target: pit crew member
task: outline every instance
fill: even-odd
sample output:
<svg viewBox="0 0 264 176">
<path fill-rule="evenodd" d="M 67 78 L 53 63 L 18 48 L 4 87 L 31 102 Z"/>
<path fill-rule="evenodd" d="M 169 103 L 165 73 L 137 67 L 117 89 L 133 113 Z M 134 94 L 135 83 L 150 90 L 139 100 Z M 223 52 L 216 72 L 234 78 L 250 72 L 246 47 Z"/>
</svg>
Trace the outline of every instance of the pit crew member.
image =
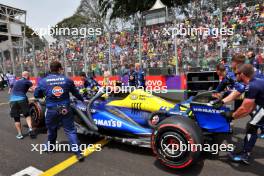
<svg viewBox="0 0 264 176">
<path fill-rule="evenodd" d="M 264 80 L 257 78 L 255 78 L 254 74 L 255 74 L 253 65 L 248 64 L 246 64 L 239 67 L 237 74 L 241 75 L 240 76 L 240 79 L 245 83 L 243 84 L 247 85 L 245 91 L 245 98 L 243 101 L 242 105 L 233 113 L 225 113 L 225 116 L 231 120 L 233 119 L 237 119 L 248 116 L 249 114 L 253 112 L 257 104 L 260 107 L 254 114 L 249 122 L 248 121 L 246 135 L 244 139 L 244 143 L 243 150 L 241 153 L 231 155 L 231 159 L 234 161 L 241 162 L 247 164 L 251 163 L 249 161 L 250 155 L 255 144 L 257 139 L 257 132 L 260 127 L 264 125 L 264 88 L 263 90 L 264 84 Z"/>
<path fill-rule="evenodd" d="M 90 90 L 96 93 L 99 89 L 100 85 L 94 78 L 95 77 L 93 71 L 92 73 L 88 73 L 89 77 L 88 75 L 88 78 L 84 72 L 81 72 L 80 75 L 81 78 L 84 83 L 83 84 L 83 85 L 80 90 L 80 93 L 84 95 L 84 96 L 88 94 L 88 90 Z"/>
<path fill-rule="evenodd" d="M 218 98 L 222 96 L 220 92 L 226 90 L 224 89 L 229 88 L 229 90 L 227 91 L 231 92 L 226 98 L 221 101 L 224 103 L 226 103 L 234 100 L 241 95 L 244 91 L 245 86 L 241 83 L 236 80 L 236 76 L 235 75 L 238 65 L 246 63 L 245 62 L 245 56 L 241 55 L 235 55 L 232 57 L 232 61 L 231 65 L 233 72 L 227 71 L 227 69 L 224 70 L 223 66 L 219 66 L 217 73 L 220 76 L 224 76 L 223 80 L 220 83 L 216 89 L 216 93 L 213 94 L 214 97 Z M 219 104 L 219 106 L 222 106 L 222 104 Z"/>
<path fill-rule="evenodd" d="M 33 85 L 31 81 L 29 79 L 29 72 L 25 71 L 22 74 L 22 78 L 19 80 L 15 82 L 11 91 L 10 100 L 10 108 L 11 106 L 10 115 L 13 119 L 14 117 L 15 125 L 16 129 L 18 134 L 17 134 L 16 138 L 19 139 L 23 139 L 22 130 L 20 119 L 20 114 L 24 114 L 23 115 L 26 119 L 27 124 L 29 129 L 28 133 L 31 138 L 35 138 L 35 134 L 32 128 L 32 123 L 31 118 L 29 112 L 29 108 L 28 99 L 26 94 L 28 91 L 33 92 L 33 89 L 31 88 Z"/>
<path fill-rule="evenodd" d="M 134 65 L 132 63 L 130 66 L 129 74 L 128 72 L 129 78 L 129 86 L 133 87 L 137 87 L 138 83 L 137 73 L 134 69 Z"/>
<path fill-rule="evenodd" d="M 75 86 L 73 81 L 65 76 L 61 74 L 63 70 L 61 63 L 57 61 L 55 61 L 50 64 L 50 69 L 51 73 L 44 78 L 40 80 L 39 84 L 35 90 L 34 95 L 37 98 L 41 98 L 46 97 L 46 113 L 45 121 L 48 132 L 48 139 L 46 151 L 50 151 L 50 144 L 55 145 L 57 136 L 57 130 L 60 123 L 61 123 L 68 138 L 71 145 L 72 151 L 74 151 L 79 161 L 85 160 L 79 148 L 76 150 L 72 149 L 75 148 L 80 145 L 77 137 L 76 130 L 74 124 L 73 114 L 72 110 L 70 106 L 70 92 L 79 100 L 83 101 L 83 97 L 79 93 Z"/>
<path fill-rule="evenodd" d="M 135 69 L 137 76 L 137 86 L 139 87 L 143 87 L 145 90 L 146 85 L 145 84 L 145 73 L 141 67 L 142 66 L 138 63 L 135 64 Z"/>
</svg>

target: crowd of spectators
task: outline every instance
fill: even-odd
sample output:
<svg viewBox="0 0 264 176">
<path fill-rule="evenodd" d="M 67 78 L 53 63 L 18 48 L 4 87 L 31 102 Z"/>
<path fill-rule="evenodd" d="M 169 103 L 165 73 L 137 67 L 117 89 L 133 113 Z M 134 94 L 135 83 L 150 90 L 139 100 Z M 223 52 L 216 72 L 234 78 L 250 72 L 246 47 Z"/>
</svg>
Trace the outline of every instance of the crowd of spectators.
<svg viewBox="0 0 264 176">
<path fill-rule="evenodd" d="M 139 37 L 137 28 L 111 33 L 111 66 L 113 75 L 120 75 L 127 71 L 129 65 L 139 62 L 139 41 L 140 37 L 142 46 L 140 48 L 142 52 L 141 58 L 142 62 L 142 67 L 146 70 L 149 68 L 170 68 L 175 73 L 176 63 L 178 63 L 179 71 L 183 72 L 187 71 L 191 68 L 199 66 L 206 70 L 214 68 L 216 62 L 221 59 L 219 56 L 221 44 L 223 49 L 223 57 L 228 59 L 233 53 L 244 52 L 249 48 L 254 48 L 257 56 L 262 63 L 264 59 L 264 3 L 256 3 L 253 5 L 247 5 L 245 2 L 238 5 L 224 9 L 223 13 L 222 22 L 223 28 L 233 28 L 233 35 L 222 35 L 222 44 L 220 42 L 220 36 L 211 35 L 176 35 L 178 62 L 176 62 L 175 51 L 175 42 L 173 37 L 167 34 L 165 29 L 176 28 L 195 28 L 199 29 L 207 28 L 211 30 L 216 29 L 220 27 L 219 16 L 219 11 L 209 12 L 206 8 L 200 10 L 198 14 L 181 20 L 173 21 L 169 23 L 149 26 L 142 28 L 142 36 Z M 56 42 L 47 49 L 36 53 L 36 61 L 38 70 L 46 71 L 49 60 L 59 59 L 62 60 L 66 55 L 66 64 L 72 68 L 69 71 L 76 74 L 81 71 L 86 66 L 98 75 L 102 75 L 104 72 L 109 70 L 109 52 L 108 37 L 106 33 L 101 36 L 91 37 L 86 40 L 79 38 L 72 38 Z M 25 67 L 32 68 L 32 59 L 28 58 L 24 62 Z"/>
</svg>

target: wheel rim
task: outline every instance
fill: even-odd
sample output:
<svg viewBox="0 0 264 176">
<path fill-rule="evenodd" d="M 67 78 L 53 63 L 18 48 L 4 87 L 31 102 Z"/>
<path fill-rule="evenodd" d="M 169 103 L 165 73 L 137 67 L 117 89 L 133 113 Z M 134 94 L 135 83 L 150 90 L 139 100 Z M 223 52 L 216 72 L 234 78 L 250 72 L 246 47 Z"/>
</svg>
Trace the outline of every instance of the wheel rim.
<svg viewBox="0 0 264 176">
<path fill-rule="evenodd" d="M 181 144 L 182 145 L 187 145 L 186 140 L 180 135 L 175 135 L 176 133 L 173 135 L 174 134 L 169 134 L 163 135 L 161 136 L 160 145 L 161 149 L 160 150 L 160 154 L 161 154 L 166 158 L 170 160 L 171 159 L 175 161 L 175 160 L 179 160 L 183 159 L 186 155 L 188 151 L 186 150 L 182 150 Z"/>
</svg>

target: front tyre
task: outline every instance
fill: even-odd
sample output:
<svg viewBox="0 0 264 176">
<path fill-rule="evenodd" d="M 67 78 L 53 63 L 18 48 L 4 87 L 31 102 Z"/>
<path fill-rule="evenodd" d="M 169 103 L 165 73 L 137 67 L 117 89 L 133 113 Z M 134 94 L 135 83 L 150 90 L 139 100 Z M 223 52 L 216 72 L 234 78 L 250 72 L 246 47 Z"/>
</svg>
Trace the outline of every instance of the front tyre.
<svg viewBox="0 0 264 176">
<path fill-rule="evenodd" d="M 166 119 L 161 122 L 154 131 L 152 135 L 152 139 L 151 143 L 153 151 L 157 156 L 158 160 L 163 164 L 171 168 L 180 169 L 186 168 L 193 164 L 197 162 L 201 152 L 200 147 L 202 147 L 203 142 L 201 129 L 197 126 L 195 122 L 190 119 L 183 117 L 179 116 L 175 116 Z"/>
</svg>

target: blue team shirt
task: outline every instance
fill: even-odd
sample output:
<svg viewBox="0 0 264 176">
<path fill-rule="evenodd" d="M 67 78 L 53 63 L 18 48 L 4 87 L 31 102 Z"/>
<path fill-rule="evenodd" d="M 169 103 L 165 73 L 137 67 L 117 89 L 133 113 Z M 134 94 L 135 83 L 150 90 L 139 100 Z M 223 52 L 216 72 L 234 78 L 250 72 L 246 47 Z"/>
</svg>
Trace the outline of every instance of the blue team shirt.
<svg viewBox="0 0 264 176">
<path fill-rule="evenodd" d="M 64 75 L 56 74 L 50 74 L 44 78 L 40 80 L 36 89 L 35 88 L 34 96 L 37 98 L 41 98 L 46 97 L 46 107 L 48 108 L 55 107 L 61 105 L 69 106 L 70 102 L 70 93 L 80 100 L 83 101 L 83 99 L 76 88 L 73 81 L 65 76 Z"/>
<path fill-rule="evenodd" d="M 129 78 L 129 86 L 133 86 L 137 87 L 140 86 L 144 87 L 145 85 L 145 74 L 143 70 L 139 70 L 139 71 L 132 70 L 131 72 L 130 70 L 128 74 Z M 131 80 L 130 77 L 132 76 L 135 78 Z"/>
<path fill-rule="evenodd" d="M 93 88 L 98 86 L 99 88 L 100 86 L 100 85 L 97 81 L 90 77 L 91 78 L 87 78 L 84 82 L 84 87 L 87 88 Z"/>
<path fill-rule="evenodd" d="M 30 80 L 23 78 L 19 80 L 14 83 L 11 93 L 10 98 L 10 102 L 18 101 L 22 101 L 27 99 L 26 93 L 27 93 L 30 87 L 32 87 L 33 84 L 32 83 Z"/>
<path fill-rule="evenodd" d="M 263 107 L 264 107 L 264 80 L 262 79 L 260 79 L 255 77 L 250 81 L 248 86 L 246 86 L 245 93 L 245 97 L 249 99 L 255 99 L 255 103 L 260 106 Z"/>
<path fill-rule="evenodd" d="M 140 70 L 136 72 L 137 74 L 138 87 L 139 86 L 140 86 L 144 87 L 145 85 L 145 74 L 143 70 Z"/>
<path fill-rule="evenodd" d="M 252 59 L 250 63 L 254 68 L 255 74 L 255 78 L 257 78 L 264 79 L 264 75 L 261 71 L 260 69 L 260 65 L 255 57 L 254 59 Z"/>
<path fill-rule="evenodd" d="M 225 90 L 226 89 L 230 90 L 228 91 L 235 90 L 239 92 L 242 93 L 245 91 L 245 87 L 244 84 L 240 83 L 241 82 L 236 81 L 236 77 L 234 73 L 229 71 L 217 87 L 216 90 L 217 92 L 221 92 Z"/>
<path fill-rule="evenodd" d="M 134 70 L 130 71 L 129 70 L 128 76 L 129 74 L 129 86 L 133 86 L 137 87 L 138 82 L 136 81 L 138 81 L 137 76 L 137 72 Z M 133 77 L 133 79 L 130 78 Z"/>
</svg>

